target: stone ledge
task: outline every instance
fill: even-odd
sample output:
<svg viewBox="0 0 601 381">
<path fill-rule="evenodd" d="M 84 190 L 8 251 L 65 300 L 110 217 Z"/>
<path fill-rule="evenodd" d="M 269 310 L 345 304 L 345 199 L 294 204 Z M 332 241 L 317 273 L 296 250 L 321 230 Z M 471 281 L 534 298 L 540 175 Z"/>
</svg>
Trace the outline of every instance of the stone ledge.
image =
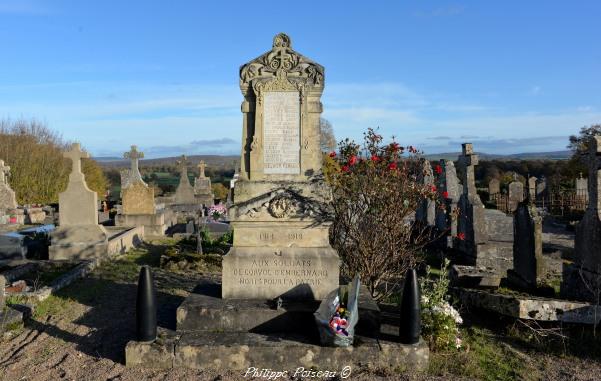
<svg viewBox="0 0 601 381">
<path fill-rule="evenodd" d="M 458 293 L 460 299 L 463 304 L 470 307 L 480 308 L 512 317 L 522 319 L 544 321 L 559 321 L 567 323 L 592 324 L 601 322 L 601 308 L 587 303 L 564 300 L 530 296 L 526 295 L 507 295 L 490 292 L 482 290 L 455 288 L 454 291 Z M 595 309 L 599 310 L 595 315 Z"/>
<path fill-rule="evenodd" d="M 356 337 L 354 347 L 324 347 L 309 343 L 306 338 L 289 335 L 285 336 L 265 335 L 250 333 L 222 333 L 196 332 L 183 334 L 179 339 L 175 338 L 175 345 L 169 340 L 148 343 L 128 342 L 126 349 L 126 366 L 163 367 L 182 367 L 196 369 L 235 370 L 245 370 L 250 367 L 269 368 L 276 370 L 293 370 L 300 367 L 322 370 L 340 371 L 346 366 L 354 367 L 364 366 L 415 371 L 425 370 L 428 366 L 429 352 L 427 344 L 422 340 L 414 346 L 362 337 Z"/>
</svg>

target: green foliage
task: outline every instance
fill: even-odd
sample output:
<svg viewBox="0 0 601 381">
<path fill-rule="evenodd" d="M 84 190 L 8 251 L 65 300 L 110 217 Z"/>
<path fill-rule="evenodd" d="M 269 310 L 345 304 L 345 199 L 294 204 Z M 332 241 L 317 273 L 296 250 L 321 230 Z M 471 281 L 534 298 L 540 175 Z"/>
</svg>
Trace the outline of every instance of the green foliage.
<svg viewBox="0 0 601 381">
<path fill-rule="evenodd" d="M 34 120 L 21 120 L 13 121 L 3 119 L 0 123 L 0 156 L 11 169 L 9 182 L 16 194 L 18 204 L 41 204 L 56 203 L 58 199 L 58 194 L 66 188 L 71 167 L 71 161 L 63 157 L 63 151 L 68 148 L 59 135 L 54 132 L 41 123 Z M 96 162 L 90 159 L 84 159 L 82 169 L 90 189 L 96 191 L 101 199 L 105 194 L 107 183 L 102 171 Z"/>
<path fill-rule="evenodd" d="M 221 183 L 213 183 L 212 185 L 212 189 L 214 196 L 216 199 L 225 200 L 227 199 L 229 191 L 229 189 Z"/>
<path fill-rule="evenodd" d="M 462 348 L 462 342 L 459 336 L 458 324 L 462 321 L 456 310 L 450 305 L 448 291 L 450 280 L 448 276 L 449 260 L 445 258 L 442 267 L 436 276 L 428 265 L 426 269 L 426 276 L 420 279 L 420 287 L 422 291 L 421 305 L 422 309 L 422 333 L 424 338 L 428 341 L 431 350 L 458 349 Z"/>
</svg>

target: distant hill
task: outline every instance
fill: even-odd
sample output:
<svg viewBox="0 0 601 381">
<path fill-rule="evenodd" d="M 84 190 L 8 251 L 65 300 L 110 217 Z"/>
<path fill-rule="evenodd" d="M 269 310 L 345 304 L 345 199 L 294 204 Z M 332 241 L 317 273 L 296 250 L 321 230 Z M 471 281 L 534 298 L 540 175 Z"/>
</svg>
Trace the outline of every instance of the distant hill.
<svg viewBox="0 0 601 381">
<path fill-rule="evenodd" d="M 220 156 L 222 155 L 193 155 L 191 156 L 187 156 L 188 162 L 190 166 L 196 166 L 200 160 L 204 160 L 208 167 L 214 169 L 225 169 L 227 170 L 234 169 L 234 162 L 240 162 L 240 157 L 236 155 Z M 130 161 L 122 158 L 114 157 L 95 157 L 94 159 L 102 166 L 106 168 L 126 168 L 130 166 Z M 148 159 L 143 159 L 139 161 L 139 167 L 152 166 L 174 166 L 180 158 L 179 156 L 175 157 L 171 157 Z"/>
<path fill-rule="evenodd" d="M 566 150 L 564 151 L 541 152 L 533 153 L 523 153 L 504 155 L 494 154 L 490 154 L 479 152 L 478 153 L 480 160 L 568 160 L 571 156 L 573 152 Z M 456 160 L 461 153 L 457 152 L 455 153 L 442 153 L 426 155 L 425 156 L 428 160 L 433 161 L 444 159 L 447 160 Z"/>
</svg>

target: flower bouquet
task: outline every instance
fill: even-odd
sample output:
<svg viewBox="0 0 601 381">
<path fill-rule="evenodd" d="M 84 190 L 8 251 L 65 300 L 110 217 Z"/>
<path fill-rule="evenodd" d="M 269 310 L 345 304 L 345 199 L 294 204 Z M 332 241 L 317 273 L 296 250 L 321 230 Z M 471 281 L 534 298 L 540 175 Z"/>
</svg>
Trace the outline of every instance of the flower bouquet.
<svg viewBox="0 0 601 381">
<path fill-rule="evenodd" d="M 359 276 L 356 276 L 351 284 L 346 286 L 342 286 L 330 293 L 321 303 L 318 309 L 314 314 L 319 332 L 321 344 L 325 346 L 339 346 L 344 347 L 353 345 L 354 335 L 354 328 L 358 321 L 358 297 L 360 285 L 360 281 Z"/>
</svg>

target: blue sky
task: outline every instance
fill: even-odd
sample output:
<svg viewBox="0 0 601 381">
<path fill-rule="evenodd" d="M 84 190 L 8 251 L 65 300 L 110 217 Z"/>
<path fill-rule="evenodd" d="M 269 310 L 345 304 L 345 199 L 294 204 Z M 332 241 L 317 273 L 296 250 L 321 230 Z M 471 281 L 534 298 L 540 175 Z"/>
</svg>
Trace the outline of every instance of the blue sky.
<svg viewBox="0 0 601 381">
<path fill-rule="evenodd" d="M 368 1 L 292 2 L 100 1 L 0 0 L 0 118 L 37 118 L 61 133 L 66 140 L 77 140 L 96 156 L 119 156 L 135 143 L 150 157 L 197 153 L 238 154 L 241 134 L 240 92 L 238 86 L 238 67 L 271 48 L 272 37 L 280 31 L 290 34 L 294 49 L 325 66 L 324 116 L 332 122 L 337 138 L 361 139 L 366 127 L 379 127 L 384 136 L 395 136 L 404 144 L 415 144 L 428 153 L 458 151 L 461 142 L 472 141 L 478 151 L 493 153 L 539 152 L 564 149 L 569 135 L 577 133 L 580 127 L 601 122 L 601 1 Z"/>
</svg>

